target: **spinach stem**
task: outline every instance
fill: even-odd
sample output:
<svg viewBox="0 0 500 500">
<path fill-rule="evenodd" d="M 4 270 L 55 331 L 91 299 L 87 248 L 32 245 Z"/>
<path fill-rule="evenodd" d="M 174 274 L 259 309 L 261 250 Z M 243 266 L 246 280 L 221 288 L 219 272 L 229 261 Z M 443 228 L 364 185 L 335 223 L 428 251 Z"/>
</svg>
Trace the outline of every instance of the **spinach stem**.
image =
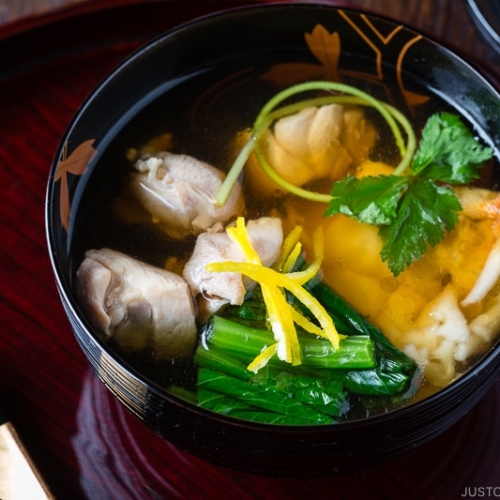
<svg viewBox="0 0 500 500">
<path fill-rule="evenodd" d="M 299 339 L 302 353 L 302 363 L 304 367 L 317 368 L 344 369 L 348 368 L 357 369 L 373 368 L 376 363 L 374 353 L 374 344 L 368 335 L 354 335 L 340 340 L 339 348 L 335 350 L 329 341 L 320 339 L 313 336 L 305 335 Z M 209 349 L 225 352 L 243 363 L 248 364 L 264 349 L 275 343 L 272 333 L 268 329 L 251 327 L 241 323 L 218 316 L 213 316 L 212 327 L 206 343 Z M 276 356 L 270 362 L 273 366 L 288 367 L 288 363 L 280 361 Z"/>
</svg>

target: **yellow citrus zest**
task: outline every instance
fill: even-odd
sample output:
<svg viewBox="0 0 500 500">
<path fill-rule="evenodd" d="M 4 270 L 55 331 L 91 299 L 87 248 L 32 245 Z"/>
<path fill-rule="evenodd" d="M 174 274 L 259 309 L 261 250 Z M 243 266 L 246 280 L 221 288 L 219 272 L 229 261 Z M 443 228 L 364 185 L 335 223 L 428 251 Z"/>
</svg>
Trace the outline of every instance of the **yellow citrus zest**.
<svg viewBox="0 0 500 500">
<path fill-rule="evenodd" d="M 321 231 L 315 234 L 315 260 L 305 271 L 291 272 L 282 272 L 262 265 L 259 255 L 252 245 L 243 218 L 239 217 L 235 227 L 227 228 L 227 234 L 234 243 L 238 245 L 245 257 L 246 262 L 225 261 L 208 263 L 205 268 L 210 272 L 224 272 L 241 273 L 259 284 L 267 310 L 268 318 L 276 343 L 266 348 L 248 366 L 249 370 L 256 372 L 265 365 L 275 353 L 280 359 L 294 365 L 301 364 L 301 353 L 295 323 L 309 333 L 329 339 L 334 349 L 338 349 L 340 337 L 331 318 L 323 307 L 313 295 L 302 286 L 316 276 L 319 271 L 323 257 L 323 239 Z M 300 253 L 301 245 L 297 240 L 302 230 L 295 228 L 285 240 L 280 258 L 282 263 L 278 268 L 289 270 L 295 263 Z M 285 290 L 292 294 L 311 312 L 320 325 L 315 324 L 298 312 L 286 299 Z"/>
</svg>

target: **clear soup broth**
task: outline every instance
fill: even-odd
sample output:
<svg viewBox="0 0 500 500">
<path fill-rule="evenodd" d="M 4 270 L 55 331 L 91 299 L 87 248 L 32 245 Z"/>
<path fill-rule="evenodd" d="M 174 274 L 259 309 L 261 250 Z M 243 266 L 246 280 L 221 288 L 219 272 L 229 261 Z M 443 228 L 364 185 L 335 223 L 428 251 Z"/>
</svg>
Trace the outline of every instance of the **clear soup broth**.
<svg viewBox="0 0 500 500">
<path fill-rule="evenodd" d="M 295 51 L 291 53 L 269 53 L 203 69 L 166 84 L 156 98 L 138 103 L 132 116 L 113 128 L 97 148 L 98 153 L 90 166 L 91 173 L 85 186 L 81 191 L 74 225 L 70 228 L 72 268 L 76 271 L 88 249 L 112 248 L 155 267 L 165 268 L 167 261 L 185 262 L 194 250 L 196 235 L 178 239 L 168 236 L 149 214 L 130 197 L 127 188 L 127 178 L 134 168 L 128 156 L 131 150 L 138 150 L 154 138 L 165 137 L 168 150 L 176 154 L 185 154 L 206 162 L 224 172 L 228 171 L 236 155 L 235 141 L 239 134 L 250 128 L 263 105 L 278 92 L 289 85 L 307 80 L 308 76 L 301 68 L 309 55 Z M 457 114 L 457 110 L 434 94 L 423 83 L 412 78 L 405 89 L 423 97 L 419 105 L 408 106 L 396 80 L 373 81 L 362 77 L 365 60 L 346 53 L 342 57 L 350 57 L 350 72 L 341 76 L 342 82 L 354 86 L 395 107 L 408 118 L 418 136 L 431 114 L 444 111 Z M 193 359 L 155 360 L 152 346 L 135 351 L 122 347 L 111 338 L 106 340 L 115 352 L 140 374 L 160 386 L 190 400 L 196 395 L 198 369 Z M 242 191 L 245 201 L 245 219 L 250 220 L 271 215 L 283 218 L 285 229 L 291 228 L 294 223 L 315 226 L 324 209 L 313 202 L 294 199 L 290 194 L 265 196 L 249 184 L 243 171 Z M 350 395 L 349 401 L 350 409 L 336 421 L 361 418 L 386 412 L 431 394 L 440 388 L 425 380 L 420 369 L 399 397 Z M 397 165 L 399 153 L 389 128 L 376 110 L 362 106 L 364 117 L 377 134 L 368 156 L 369 161 Z M 323 278 L 335 289 L 336 263 L 340 266 L 338 256 L 328 258 L 330 247 L 338 247 L 337 241 L 332 241 L 331 232 L 326 231 L 324 250 L 327 270 Z M 496 189 L 498 163 L 493 159 L 482 170 L 482 176 L 476 186 Z M 456 363 L 456 377 L 465 372 L 484 352 L 490 342 L 485 342 L 465 361 Z M 313 181 L 308 187 L 315 191 L 329 193 L 332 182 L 328 179 Z M 388 291 L 404 288 L 400 282 L 381 279 L 378 286 Z M 349 273 L 342 273 L 341 285 L 349 288 Z M 481 135 L 473 123 L 468 123 L 461 117 L 475 134 Z M 385 68 L 387 75 L 395 74 L 394 68 Z M 416 300 L 408 289 L 408 301 Z M 349 300 L 357 293 L 347 290 Z M 294 101 L 304 99 L 305 95 L 298 95 Z M 349 229 L 349 223 L 337 227 Z M 286 77 L 285 69 L 291 71 Z"/>
</svg>

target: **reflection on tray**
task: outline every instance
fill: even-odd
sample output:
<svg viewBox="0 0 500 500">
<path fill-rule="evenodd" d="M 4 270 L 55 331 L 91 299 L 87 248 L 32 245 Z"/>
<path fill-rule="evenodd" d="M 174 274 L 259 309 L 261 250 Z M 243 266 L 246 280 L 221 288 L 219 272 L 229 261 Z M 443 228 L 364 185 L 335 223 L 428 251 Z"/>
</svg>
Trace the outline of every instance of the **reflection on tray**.
<svg viewBox="0 0 500 500">
<path fill-rule="evenodd" d="M 226 470 L 185 453 L 157 436 L 134 417 L 115 399 L 90 367 L 84 379 L 77 416 L 77 431 L 72 440 L 82 479 L 81 487 L 89 498 L 147 498 L 184 497 L 188 494 L 203 494 L 203 479 L 195 481 L 188 479 L 202 476 L 212 483 L 219 476 L 242 487 L 248 482 L 248 494 L 266 491 L 270 493 L 288 491 L 293 497 L 293 489 L 299 487 L 302 495 L 308 489 L 313 493 L 334 487 L 339 491 L 349 491 L 356 497 L 373 491 L 373 485 L 379 483 L 381 474 L 388 477 L 395 490 L 387 495 L 407 493 L 409 497 L 457 498 L 491 485 L 492 479 L 500 477 L 500 464 L 498 460 L 500 405 L 500 378 L 474 409 L 441 436 L 392 462 L 356 473 L 299 481 L 280 478 L 262 477 Z"/>
</svg>

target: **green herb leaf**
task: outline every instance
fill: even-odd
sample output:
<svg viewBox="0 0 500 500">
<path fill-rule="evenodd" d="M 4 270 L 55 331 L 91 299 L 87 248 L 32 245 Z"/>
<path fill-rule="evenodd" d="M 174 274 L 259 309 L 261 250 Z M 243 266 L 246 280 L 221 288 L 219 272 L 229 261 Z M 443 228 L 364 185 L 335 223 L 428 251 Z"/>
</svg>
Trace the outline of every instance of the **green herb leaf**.
<svg viewBox="0 0 500 500">
<path fill-rule="evenodd" d="M 447 231 L 451 231 L 458 221 L 457 213 L 461 208 L 459 201 L 450 188 L 438 186 L 429 180 L 413 177 L 409 186 L 398 207 L 397 216 L 392 224 L 380 227 L 380 234 L 384 242 L 381 254 L 382 260 L 386 261 L 394 276 L 398 275 L 409 265 L 423 256 L 427 249 L 428 245 L 434 246 L 441 241 Z"/>
<path fill-rule="evenodd" d="M 442 184 L 466 184 L 479 177 L 478 168 L 493 155 L 492 149 L 481 145 L 456 115 L 441 112 L 430 117 L 422 132 L 422 138 L 413 159 L 411 170 L 404 176 L 393 175 L 369 176 L 357 179 L 350 176 L 334 184 L 331 191 L 332 198 L 325 212 L 325 216 L 341 213 L 355 218 L 361 222 L 379 226 L 384 245 L 381 254 L 382 261 L 386 261 L 393 275 L 397 276 L 409 265 L 423 256 L 429 246 L 435 246 L 443 239 L 447 231 L 451 231 L 458 221 L 457 213 L 462 207 L 451 188 Z"/>
<path fill-rule="evenodd" d="M 331 192 L 332 198 L 325 213 L 326 216 L 341 213 L 355 218 L 361 222 L 374 225 L 380 225 L 391 224 L 396 216 L 397 208 L 402 192 L 406 189 L 408 182 L 406 177 L 391 175 L 383 175 L 379 176 L 369 176 L 359 179 L 349 176 L 334 184 Z"/>
<path fill-rule="evenodd" d="M 413 160 L 413 173 L 435 181 L 439 181 L 454 184 L 466 184 L 479 177 L 478 167 L 490 158 L 492 154 L 492 149 L 481 145 L 473 136 L 467 127 L 462 123 L 458 117 L 449 113 L 433 114 L 427 122 L 422 132 L 422 138 Z"/>
</svg>

